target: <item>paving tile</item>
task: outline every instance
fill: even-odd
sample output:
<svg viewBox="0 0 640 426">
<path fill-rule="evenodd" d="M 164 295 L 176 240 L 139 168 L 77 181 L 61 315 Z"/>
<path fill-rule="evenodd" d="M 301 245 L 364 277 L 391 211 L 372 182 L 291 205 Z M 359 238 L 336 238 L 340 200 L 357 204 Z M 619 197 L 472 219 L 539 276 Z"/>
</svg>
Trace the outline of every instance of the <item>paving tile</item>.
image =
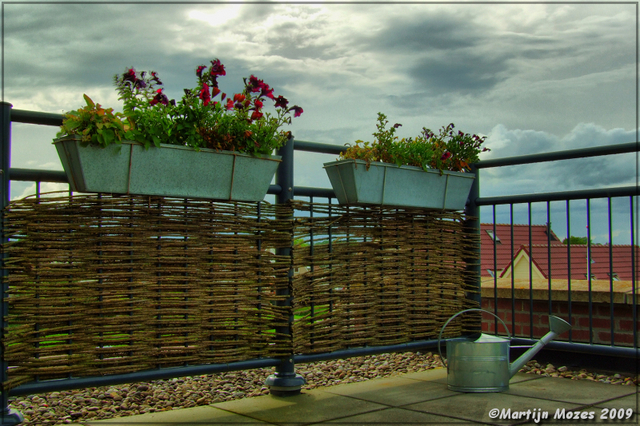
<svg viewBox="0 0 640 426">
<path fill-rule="evenodd" d="M 638 387 L 633 387 L 635 393 L 627 396 L 611 400 L 595 405 L 595 407 L 600 408 L 614 408 L 618 409 L 622 408 L 625 409 L 629 408 L 633 409 L 635 413 L 640 414 L 640 396 Z"/>
<path fill-rule="evenodd" d="M 321 424 L 336 426 L 374 425 L 379 426 L 385 426 L 387 425 L 400 426 L 435 425 L 442 424 L 459 423 L 470 424 L 465 420 L 453 419 L 437 415 L 395 408 L 390 408 L 382 410 L 366 413 L 328 422 Z"/>
<path fill-rule="evenodd" d="M 542 377 L 536 380 L 530 380 L 511 384 L 507 393 L 514 395 L 526 396 L 585 405 L 592 405 L 599 402 L 632 394 L 636 392 L 635 387 L 625 386 L 620 386 L 583 380 L 579 381 L 570 380 L 563 378 Z"/>
<path fill-rule="evenodd" d="M 214 407 L 268 422 L 279 424 L 290 423 L 317 423 L 382 409 L 387 407 L 383 405 L 371 402 L 343 396 L 321 390 L 313 389 L 296 396 L 283 397 L 263 396 L 254 398 L 250 400 L 236 400 L 213 404 Z"/>
<path fill-rule="evenodd" d="M 439 383 L 447 384 L 447 370 L 444 368 L 439 368 L 435 369 L 429 370 L 413 373 L 404 374 L 400 377 L 413 379 L 418 380 L 431 381 Z M 510 380 L 510 385 L 516 383 L 529 380 L 533 380 L 541 378 L 541 376 L 523 373 L 516 373 Z"/>
<path fill-rule="evenodd" d="M 343 385 L 324 389 L 327 392 L 359 399 L 392 406 L 398 406 L 421 402 L 436 398 L 452 395 L 452 391 L 448 390 L 445 384 L 401 378 L 395 377 Z"/>
<path fill-rule="evenodd" d="M 557 409 L 580 409 L 584 406 L 568 403 L 531 398 L 503 393 L 458 393 L 454 396 L 442 398 L 402 407 L 404 409 L 408 409 L 475 422 L 504 425 L 513 424 L 521 424 L 527 420 L 527 412 L 530 420 L 535 420 L 535 413 L 547 413 L 551 417 Z M 507 417 L 499 418 L 491 415 L 496 409 L 499 414 L 504 413 Z"/>
<path fill-rule="evenodd" d="M 264 422 L 248 417 L 215 408 L 211 406 L 202 406 L 198 407 L 153 413 L 96 421 L 90 421 L 82 423 L 88 426 L 126 426 L 130 425 L 159 426 L 173 426 L 196 425 L 203 426 L 226 425 L 242 424 L 243 425 L 262 425 L 269 424 Z"/>
</svg>

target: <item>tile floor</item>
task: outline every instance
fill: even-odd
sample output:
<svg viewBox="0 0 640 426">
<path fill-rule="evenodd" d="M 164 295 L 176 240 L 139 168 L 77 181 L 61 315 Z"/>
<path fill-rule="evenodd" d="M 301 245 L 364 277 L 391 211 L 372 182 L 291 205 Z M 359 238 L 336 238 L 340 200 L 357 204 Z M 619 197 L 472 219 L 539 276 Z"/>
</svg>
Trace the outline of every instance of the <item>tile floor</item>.
<svg viewBox="0 0 640 426">
<path fill-rule="evenodd" d="M 638 387 L 611 385 L 595 382 L 542 377 L 519 373 L 511 379 L 509 391 L 499 393 L 463 393 L 447 390 L 446 369 L 436 369 L 392 377 L 303 391 L 300 395 L 289 397 L 262 396 L 212 404 L 212 405 L 98 421 L 89 421 L 81 424 L 87 426 L 114 426 L 137 425 L 141 426 L 224 425 L 350 425 L 407 425 L 488 424 L 496 425 L 529 424 L 585 425 L 603 423 L 621 425 L 637 425 L 640 421 L 638 414 Z M 604 420 L 602 416 L 612 412 L 625 416 L 632 411 L 632 417 L 613 421 Z M 510 412 L 509 418 L 491 418 L 492 410 L 506 414 Z M 556 413 L 565 416 L 556 419 Z M 585 416 L 585 420 L 574 417 Z"/>
</svg>

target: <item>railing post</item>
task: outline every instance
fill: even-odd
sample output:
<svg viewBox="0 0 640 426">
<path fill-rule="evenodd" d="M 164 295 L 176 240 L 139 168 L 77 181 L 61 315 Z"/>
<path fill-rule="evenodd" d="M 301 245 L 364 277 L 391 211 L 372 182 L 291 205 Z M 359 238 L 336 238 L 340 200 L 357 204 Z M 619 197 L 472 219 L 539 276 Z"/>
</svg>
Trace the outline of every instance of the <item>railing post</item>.
<svg viewBox="0 0 640 426">
<path fill-rule="evenodd" d="M 280 364 L 276 366 L 276 372 L 267 378 L 265 384 L 269 387 L 271 395 L 278 396 L 287 396 L 299 394 L 302 386 L 305 382 L 303 377 L 295 373 L 295 367 L 293 357 L 293 352 L 287 356 L 281 359 Z M 276 175 L 276 184 L 281 186 L 281 191 L 276 197 L 276 204 L 285 204 L 294 198 L 293 190 L 294 186 L 294 138 L 290 137 L 285 146 L 278 150 L 277 154 L 282 157 L 282 161 L 279 166 Z M 277 290 L 277 295 L 286 296 L 286 299 L 278 302 L 282 306 L 291 306 L 291 285 L 293 277 L 293 268 L 291 267 L 288 274 L 289 280 L 289 284 L 286 289 Z M 276 332 L 283 336 L 290 335 L 294 318 L 291 312 L 286 326 L 276 328 Z M 281 256 L 291 256 L 291 248 L 281 248 L 277 250 L 277 254 Z M 290 215 L 277 217 L 280 220 L 290 220 L 294 218 Z"/>
<path fill-rule="evenodd" d="M 480 249 L 480 209 L 476 202 L 480 195 L 480 177 L 479 170 L 474 163 L 471 166 L 471 172 L 476 174 L 465 209 L 465 213 L 467 217 L 467 221 L 466 225 L 469 230 L 477 239 L 476 244 L 473 251 L 474 255 L 467 260 L 466 270 L 468 271 L 468 284 L 475 290 L 467 294 L 467 298 L 478 303 L 478 307 L 481 307 L 481 263 L 480 258 L 481 254 Z M 482 330 L 482 320 L 480 321 L 478 332 Z"/>
<path fill-rule="evenodd" d="M 0 233 L 1 243 L 4 244 L 6 240 L 4 233 L 4 209 L 8 206 L 10 197 L 10 179 L 9 175 L 10 161 L 11 135 L 11 110 L 12 106 L 10 103 L 0 102 L 0 180 L 1 184 L 0 189 Z M 0 278 L 1 297 L 0 302 L 0 320 L 1 324 L 0 331 L 0 385 L 2 389 L 0 407 L 2 411 L 0 423 L 3 426 L 9 426 L 19 424 L 24 420 L 22 414 L 9 408 L 8 399 L 8 393 L 2 384 L 6 382 L 7 378 L 7 365 L 5 361 L 2 341 L 4 341 L 5 330 L 7 326 L 6 320 L 6 316 L 8 312 L 8 304 L 6 300 L 6 296 L 8 291 L 8 283 L 6 279 L 7 272 L 4 269 L 4 254 L 0 254 L 1 263 Z"/>
</svg>

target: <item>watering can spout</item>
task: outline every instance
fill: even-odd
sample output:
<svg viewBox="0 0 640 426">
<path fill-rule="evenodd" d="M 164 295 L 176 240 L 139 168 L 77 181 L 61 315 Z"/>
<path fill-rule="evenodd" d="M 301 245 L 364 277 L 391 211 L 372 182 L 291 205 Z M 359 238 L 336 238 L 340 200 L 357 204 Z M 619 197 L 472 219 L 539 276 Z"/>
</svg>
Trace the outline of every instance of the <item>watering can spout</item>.
<svg viewBox="0 0 640 426">
<path fill-rule="evenodd" d="M 509 369 L 510 377 L 512 377 L 529 361 L 540 351 L 540 349 L 556 337 L 571 329 L 571 325 L 562 319 L 555 316 L 549 316 L 549 321 L 550 331 L 544 336 L 534 345 L 510 365 Z"/>
</svg>

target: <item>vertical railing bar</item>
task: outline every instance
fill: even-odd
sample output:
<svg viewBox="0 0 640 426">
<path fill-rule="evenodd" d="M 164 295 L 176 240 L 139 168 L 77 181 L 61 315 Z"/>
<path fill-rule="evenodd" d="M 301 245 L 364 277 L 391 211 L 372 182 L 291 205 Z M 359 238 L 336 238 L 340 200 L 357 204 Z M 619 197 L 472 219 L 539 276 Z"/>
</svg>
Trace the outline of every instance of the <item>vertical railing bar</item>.
<svg viewBox="0 0 640 426">
<path fill-rule="evenodd" d="M 551 216 L 550 201 L 547 201 L 546 205 L 547 207 L 547 244 L 548 266 L 548 314 L 551 315 L 552 313 L 552 268 L 551 245 Z"/>
<path fill-rule="evenodd" d="M 528 231 L 529 257 L 529 326 L 529 334 L 530 338 L 533 338 L 533 296 L 533 257 L 532 234 L 532 204 L 530 201 L 528 204 Z"/>
<path fill-rule="evenodd" d="M 510 248 L 511 270 L 511 305 L 512 323 L 511 330 L 515 330 L 515 281 L 514 264 L 513 260 L 514 256 L 514 238 L 513 207 L 513 203 L 510 203 Z"/>
<path fill-rule="evenodd" d="M 24 419 L 21 413 L 10 409 L 8 400 L 9 392 L 3 387 L 8 378 L 8 366 L 4 354 L 4 347 L 5 331 L 8 325 L 7 321 L 9 306 L 7 298 L 9 289 L 8 274 L 4 267 L 6 255 L 3 251 L 0 255 L 0 375 L 0 411 L 1 415 L 0 424 L 4 426 L 9 426 L 21 423 Z M 3 246 L 7 241 L 4 229 L 4 213 L 10 202 L 10 179 L 9 174 L 11 159 L 11 103 L 0 102 L 0 226 L 0 242 Z"/>
<path fill-rule="evenodd" d="M 610 345 L 614 347 L 614 292 L 613 269 L 613 251 L 612 228 L 612 218 L 611 197 L 608 197 L 608 221 L 609 243 L 609 270 L 610 292 Z"/>
<path fill-rule="evenodd" d="M 632 269 L 631 267 L 632 290 L 632 315 L 633 321 L 632 325 L 633 333 L 634 348 L 638 349 L 637 308 L 637 293 L 636 282 L 637 278 L 636 273 L 636 256 L 635 237 L 634 196 L 630 196 L 630 227 L 631 233 L 630 237 L 631 249 L 631 261 Z"/>
<path fill-rule="evenodd" d="M 314 270 L 315 270 L 313 261 L 314 257 L 314 224 L 313 220 L 314 214 L 314 197 L 310 195 L 309 199 L 310 205 L 310 221 L 309 238 L 310 236 L 309 245 L 309 255 L 310 263 L 308 272 L 313 275 Z M 312 291 L 310 303 L 310 319 L 312 323 L 315 323 L 315 295 Z M 313 348 L 315 333 L 313 331 L 310 335 L 310 343 Z"/>
<path fill-rule="evenodd" d="M 593 303 L 592 292 L 591 269 L 591 234 L 590 211 L 590 200 L 588 197 L 586 200 L 587 228 L 587 269 L 588 291 L 588 301 L 589 323 L 589 343 L 593 345 Z"/>
<path fill-rule="evenodd" d="M 276 290 L 276 295 L 284 299 L 277 301 L 277 305 L 287 311 L 287 324 L 275 327 L 276 333 L 280 335 L 280 341 L 284 341 L 284 336 L 287 336 L 287 341 L 291 346 L 287 351 L 287 355 L 279 357 L 279 361 L 274 373 L 267 378 L 265 383 L 269 388 L 271 394 L 278 396 L 298 395 L 305 380 L 300 375 L 295 373 L 295 367 L 293 355 L 293 331 L 294 316 L 292 308 L 293 302 L 293 266 L 292 262 L 293 250 L 294 212 L 290 202 L 294 199 L 294 138 L 290 136 L 284 146 L 277 150 L 277 154 L 281 156 L 282 160 L 276 172 L 276 184 L 281 185 L 281 191 L 276 196 L 276 204 L 281 207 L 288 206 L 290 210 L 278 209 L 276 220 L 289 222 L 290 238 L 289 247 L 278 248 L 276 252 L 278 256 L 286 256 L 290 258 L 287 276 L 287 287 Z"/>
<path fill-rule="evenodd" d="M 495 203 L 492 207 L 493 219 L 493 256 L 494 260 L 493 264 L 494 278 L 494 312 L 497 317 L 498 315 L 498 285 L 497 262 L 497 239 L 496 216 L 496 206 Z M 493 318 L 495 334 L 498 334 L 498 318 Z"/>
<path fill-rule="evenodd" d="M 571 323 L 572 315 L 572 301 L 571 282 L 572 276 L 571 271 L 571 244 L 570 217 L 570 200 L 566 200 L 566 207 L 567 229 L 567 273 L 568 277 L 567 286 L 568 308 L 568 322 Z M 569 331 L 569 342 L 572 342 L 572 328 Z"/>
<path fill-rule="evenodd" d="M 328 212 L 329 222 L 328 231 L 328 257 L 330 260 L 329 264 L 329 268 L 330 282 L 333 283 L 333 260 L 332 255 L 333 251 L 333 247 L 332 245 L 333 241 L 331 221 L 332 215 L 332 200 L 330 197 L 328 200 Z M 328 290 L 329 294 L 329 311 L 332 315 L 334 309 L 332 295 L 333 297 L 333 289 L 331 285 L 330 285 Z"/>
</svg>

